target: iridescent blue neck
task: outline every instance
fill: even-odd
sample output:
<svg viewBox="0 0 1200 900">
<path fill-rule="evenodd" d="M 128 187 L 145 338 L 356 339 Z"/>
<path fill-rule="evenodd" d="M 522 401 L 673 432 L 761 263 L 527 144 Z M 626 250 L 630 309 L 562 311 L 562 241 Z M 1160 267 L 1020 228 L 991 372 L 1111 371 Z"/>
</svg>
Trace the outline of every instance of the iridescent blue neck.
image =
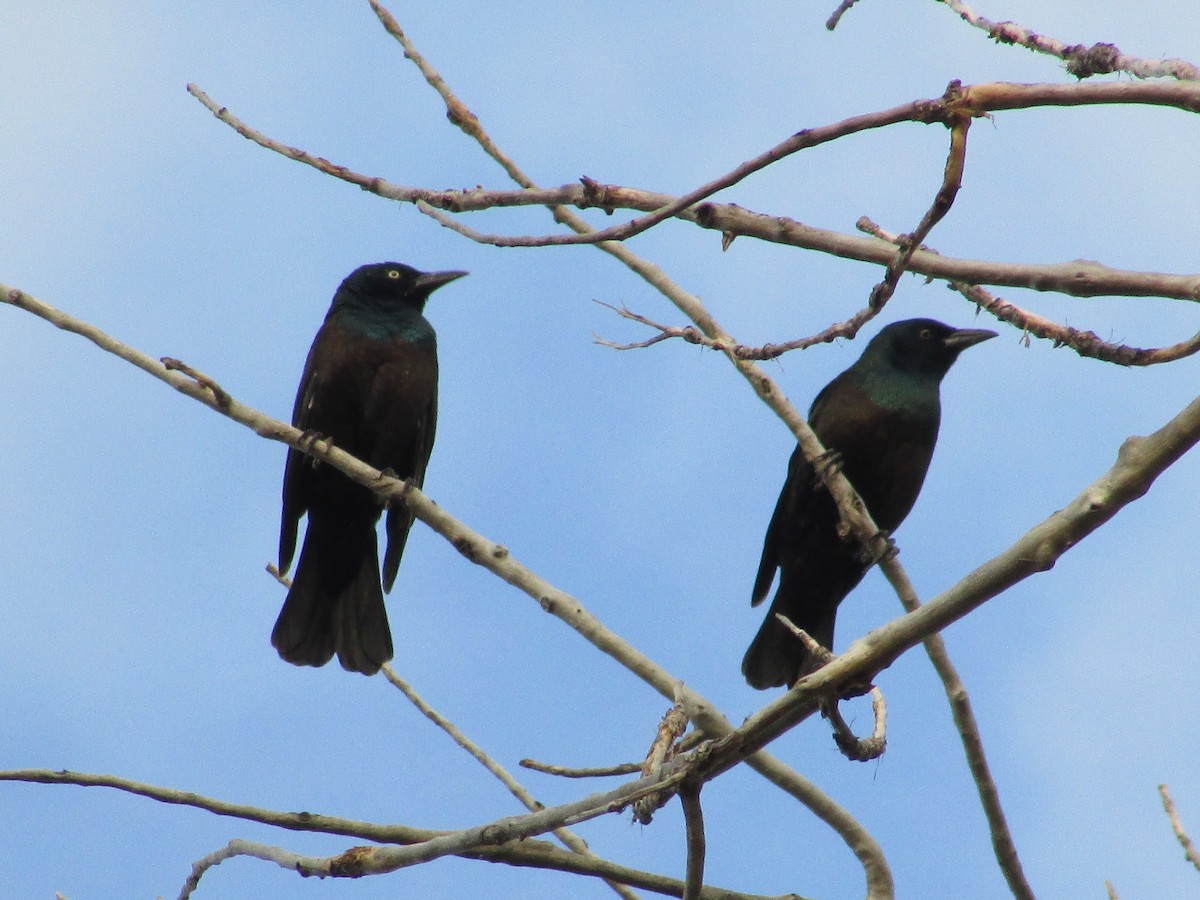
<svg viewBox="0 0 1200 900">
<path fill-rule="evenodd" d="M 330 310 L 327 319 L 334 320 L 371 339 L 384 340 L 399 338 L 414 344 L 434 342 L 436 338 L 433 328 L 420 311 L 408 303 L 390 298 L 377 298 L 342 290 Z"/>
</svg>

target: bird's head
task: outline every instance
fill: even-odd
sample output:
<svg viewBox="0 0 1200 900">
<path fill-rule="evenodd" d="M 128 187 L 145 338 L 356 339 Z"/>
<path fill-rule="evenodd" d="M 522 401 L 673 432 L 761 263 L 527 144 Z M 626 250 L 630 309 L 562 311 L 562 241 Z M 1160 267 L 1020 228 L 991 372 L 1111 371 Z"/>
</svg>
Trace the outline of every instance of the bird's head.
<svg viewBox="0 0 1200 900">
<path fill-rule="evenodd" d="M 863 361 L 885 365 L 894 370 L 911 375 L 941 380 L 964 349 L 997 336 L 996 332 L 984 329 L 956 329 L 932 319 L 909 319 L 889 324 L 873 338 L 863 356 Z"/>
<path fill-rule="evenodd" d="M 385 307 L 407 306 L 421 312 L 432 291 L 467 274 L 463 271 L 422 272 L 407 265 L 394 262 L 385 262 L 361 266 L 353 271 L 342 283 L 334 300 L 340 298 Z"/>
</svg>

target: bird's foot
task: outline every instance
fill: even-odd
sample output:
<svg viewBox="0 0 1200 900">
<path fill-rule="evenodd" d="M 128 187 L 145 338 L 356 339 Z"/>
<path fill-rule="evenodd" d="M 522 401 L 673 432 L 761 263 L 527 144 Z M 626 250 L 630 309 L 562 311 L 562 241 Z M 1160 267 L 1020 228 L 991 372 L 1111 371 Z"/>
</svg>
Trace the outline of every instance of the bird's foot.
<svg viewBox="0 0 1200 900">
<path fill-rule="evenodd" d="M 380 471 L 379 480 L 390 478 L 399 480 L 403 482 L 400 492 L 400 497 L 404 498 L 408 497 L 413 489 L 419 486 L 413 476 L 402 476 L 390 467 Z M 390 498 L 385 505 L 391 506 L 395 504 Z"/>
<path fill-rule="evenodd" d="M 309 455 L 316 448 L 318 444 L 324 443 L 326 445 L 322 449 L 327 450 L 333 446 L 331 437 L 314 430 L 305 430 L 302 435 L 299 441 L 299 449 Z M 320 460 L 310 455 L 308 461 L 314 468 L 320 464 Z"/>
<path fill-rule="evenodd" d="M 899 552 L 899 548 L 886 530 L 880 530 L 876 534 L 871 546 L 865 545 L 860 546 L 857 556 L 858 561 L 869 567 L 896 557 Z M 881 540 L 885 543 L 881 549 L 875 550 L 873 545 L 877 540 Z"/>
<path fill-rule="evenodd" d="M 813 480 L 814 488 L 823 484 L 825 478 L 831 474 L 842 470 L 844 462 L 842 454 L 835 449 L 828 449 L 817 457 L 812 463 L 814 475 Z"/>
</svg>

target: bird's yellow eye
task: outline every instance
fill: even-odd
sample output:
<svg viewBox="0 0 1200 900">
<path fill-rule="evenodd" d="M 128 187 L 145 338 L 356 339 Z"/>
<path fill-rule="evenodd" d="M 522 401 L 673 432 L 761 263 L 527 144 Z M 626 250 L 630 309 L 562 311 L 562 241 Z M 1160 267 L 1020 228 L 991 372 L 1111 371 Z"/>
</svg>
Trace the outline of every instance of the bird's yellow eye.
<svg viewBox="0 0 1200 900">
<path fill-rule="evenodd" d="M 400 276 L 400 272 L 397 270 L 388 270 L 387 275 L 388 279 L 398 279 Z"/>
</svg>

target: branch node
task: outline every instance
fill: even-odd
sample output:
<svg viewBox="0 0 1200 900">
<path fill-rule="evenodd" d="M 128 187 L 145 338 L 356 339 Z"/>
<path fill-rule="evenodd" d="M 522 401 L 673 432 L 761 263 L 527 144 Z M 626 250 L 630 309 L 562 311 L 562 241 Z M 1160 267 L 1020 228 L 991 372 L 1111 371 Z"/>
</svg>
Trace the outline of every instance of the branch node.
<svg viewBox="0 0 1200 900">
<path fill-rule="evenodd" d="M 159 360 L 167 371 L 178 371 L 194 380 L 198 384 L 212 393 L 214 401 L 219 409 L 226 412 L 231 406 L 233 401 L 230 395 L 213 379 L 177 359 L 169 357 L 163 357 Z"/>
</svg>

